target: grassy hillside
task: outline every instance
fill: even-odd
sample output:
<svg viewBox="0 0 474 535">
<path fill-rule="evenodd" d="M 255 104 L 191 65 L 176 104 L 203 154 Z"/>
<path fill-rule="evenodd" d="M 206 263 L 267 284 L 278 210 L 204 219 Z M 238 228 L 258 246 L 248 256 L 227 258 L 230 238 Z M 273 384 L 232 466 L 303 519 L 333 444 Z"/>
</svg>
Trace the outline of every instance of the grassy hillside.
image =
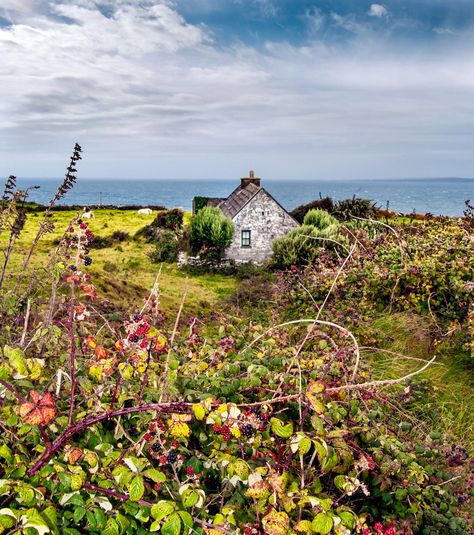
<svg viewBox="0 0 474 535">
<path fill-rule="evenodd" d="M 153 284 L 161 265 L 152 263 L 146 253 L 153 247 L 141 239 L 133 239 L 136 232 L 146 225 L 152 222 L 157 213 L 142 216 L 133 210 L 120 210 L 98 209 L 94 211 L 95 217 L 90 220 L 90 227 L 96 237 L 96 241 L 105 238 L 110 238 L 114 232 L 120 231 L 127 234 L 126 238 L 103 248 L 96 248 L 92 246 L 90 255 L 93 260 L 91 272 L 95 279 L 100 295 L 125 309 L 139 306 Z M 179 304 L 186 280 L 188 285 L 188 296 L 186 300 L 186 310 L 210 310 L 220 298 L 227 296 L 236 284 L 231 277 L 216 274 L 196 275 L 190 278 L 174 264 L 164 264 L 161 270 L 160 285 L 163 289 L 162 300 L 163 309 L 168 312 L 175 312 Z M 31 265 L 32 269 L 42 269 L 48 264 L 49 256 L 54 249 L 55 245 L 77 213 L 72 211 L 58 211 L 53 213 L 50 219 L 54 224 L 54 231 L 46 235 L 40 240 L 36 254 L 32 258 Z M 12 256 L 11 270 L 19 269 L 35 236 L 42 217 L 42 213 L 29 213 L 25 226 Z M 0 239 L 0 246 L 5 247 L 7 238 L 5 234 Z M 189 219 L 189 214 L 185 214 L 185 221 Z"/>
</svg>

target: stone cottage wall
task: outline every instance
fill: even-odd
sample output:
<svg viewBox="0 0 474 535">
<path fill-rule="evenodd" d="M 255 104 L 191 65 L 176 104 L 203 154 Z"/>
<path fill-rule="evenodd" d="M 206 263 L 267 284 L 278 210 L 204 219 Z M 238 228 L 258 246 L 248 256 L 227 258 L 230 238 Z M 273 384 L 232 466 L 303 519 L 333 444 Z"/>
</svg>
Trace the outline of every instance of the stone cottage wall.
<svg viewBox="0 0 474 535">
<path fill-rule="evenodd" d="M 252 262 L 262 262 L 269 259 L 272 254 L 272 244 L 275 239 L 283 236 L 298 226 L 298 224 L 265 190 L 261 189 L 255 196 L 235 217 L 233 221 L 235 229 L 233 241 L 226 251 L 226 258 L 233 260 L 237 263 Z M 241 230 L 251 230 L 251 248 L 241 247 Z"/>
</svg>

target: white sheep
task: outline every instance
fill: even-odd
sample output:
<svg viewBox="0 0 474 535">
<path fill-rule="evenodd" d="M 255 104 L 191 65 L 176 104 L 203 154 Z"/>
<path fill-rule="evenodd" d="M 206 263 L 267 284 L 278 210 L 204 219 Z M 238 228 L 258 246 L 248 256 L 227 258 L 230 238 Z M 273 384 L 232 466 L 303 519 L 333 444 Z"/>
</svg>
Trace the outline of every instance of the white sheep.
<svg viewBox="0 0 474 535">
<path fill-rule="evenodd" d="M 82 216 L 82 219 L 90 219 L 94 217 L 94 215 L 92 211 L 91 211 L 89 207 L 84 207 Z"/>
<path fill-rule="evenodd" d="M 143 208 L 138 210 L 138 214 L 143 215 L 151 215 L 152 213 L 152 209 L 148 208 Z"/>
</svg>

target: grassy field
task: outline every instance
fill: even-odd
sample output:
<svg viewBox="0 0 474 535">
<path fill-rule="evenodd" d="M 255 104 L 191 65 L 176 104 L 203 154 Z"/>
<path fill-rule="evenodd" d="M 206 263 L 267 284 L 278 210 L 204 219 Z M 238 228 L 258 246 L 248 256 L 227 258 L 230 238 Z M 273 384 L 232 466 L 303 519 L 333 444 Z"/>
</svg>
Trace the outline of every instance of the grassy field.
<svg viewBox="0 0 474 535">
<path fill-rule="evenodd" d="M 116 230 L 128 233 L 129 237 L 108 247 L 98 249 L 92 247 L 90 255 L 93 260 L 90 272 L 98 289 L 99 295 L 121 305 L 124 308 L 139 306 L 153 284 L 161 265 L 152 263 L 146 253 L 153 248 L 142 239 L 133 239 L 136 232 L 146 225 L 152 222 L 156 214 L 140 215 L 134 210 L 104 210 L 94 210 L 95 217 L 90 220 L 90 227 L 98 239 L 110 237 Z M 189 310 L 211 310 L 219 299 L 229 294 L 236 285 L 232 277 L 214 274 L 188 276 L 174 264 L 163 264 L 159 283 L 162 290 L 162 308 L 171 315 L 178 308 L 185 284 L 188 278 L 188 293 L 185 307 Z M 50 252 L 54 250 L 56 241 L 68 227 L 70 222 L 77 214 L 72 211 L 54 212 L 51 219 L 54 223 L 55 230 L 41 239 L 38 245 L 37 253 L 32 257 L 31 266 L 34 270 L 40 270 L 48 265 Z M 37 213 L 29 213 L 26 224 L 12 256 L 10 270 L 14 272 L 19 269 L 35 237 L 42 215 Z M 0 241 L 2 249 L 5 245 L 5 234 Z M 185 220 L 189 218 L 188 213 Z"/>
</svg>

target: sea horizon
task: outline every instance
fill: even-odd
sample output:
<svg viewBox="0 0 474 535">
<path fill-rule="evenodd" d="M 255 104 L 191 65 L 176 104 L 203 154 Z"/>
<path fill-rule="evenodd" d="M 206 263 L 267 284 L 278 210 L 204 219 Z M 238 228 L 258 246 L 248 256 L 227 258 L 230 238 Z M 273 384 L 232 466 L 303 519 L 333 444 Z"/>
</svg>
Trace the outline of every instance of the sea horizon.
<svg viewBox="0 0 474 535">
<path fill-rule="evenodd" d="M 437 215 L 461 216 L 465 207 L 465 201 L 474 199 L 474 178 L 437 177 L 433 178 L 354 179 L 262 179 L 261 184 L 289 211 L 302 204 L 308 203 L 318 198 L 328 196 L 336 200 L 346 199 L 354 196 L 371 199 L 381 208 L 388 208 L 399 213 L 431 213 Z M 138 206 L 161 205 L 170 208 L 179 207 L 187 211 L 191 210 L 194 196 L 227 197 L 239 184 L 241 179 L 147 179 L 105 178 L 80 177 L 72 190 L 60 201 L 60 205 L 82 205 L 86 206 L 111 205 L 115 206 L 134 205 Z M 23 188 L 38 185 L 39 189 L 31 190 L 28 200 L 44 204 L 48 203 L 62 179 L 37 178 L 18 178 L 18 185 Z"/>
</svg>

